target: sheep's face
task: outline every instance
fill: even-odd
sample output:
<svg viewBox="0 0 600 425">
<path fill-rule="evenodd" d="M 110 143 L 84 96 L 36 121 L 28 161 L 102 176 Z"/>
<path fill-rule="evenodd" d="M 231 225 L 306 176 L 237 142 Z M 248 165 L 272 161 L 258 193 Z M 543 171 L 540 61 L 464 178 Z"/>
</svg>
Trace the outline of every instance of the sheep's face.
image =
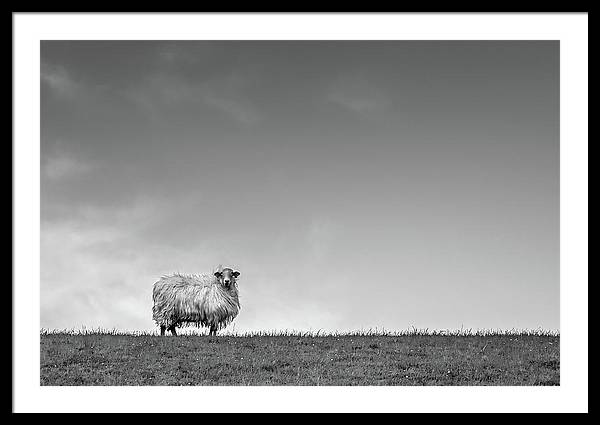
<svg viewBox="0 0 600 425">
<path fill-rule="evenodd" d="M 220 271 L 216 271 L 214 274 L 219 281 L 219 283 L 228 289 L 232 287 L 236 282 L 241 272 L 228 268 L 224 268 Z"/>
</svg>

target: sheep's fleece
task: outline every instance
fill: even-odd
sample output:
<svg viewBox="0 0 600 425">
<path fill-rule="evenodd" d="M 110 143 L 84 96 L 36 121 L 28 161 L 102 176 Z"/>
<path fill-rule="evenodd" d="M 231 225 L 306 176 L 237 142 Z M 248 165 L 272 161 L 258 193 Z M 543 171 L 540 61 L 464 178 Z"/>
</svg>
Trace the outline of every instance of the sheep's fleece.
<svg viewBox="0 0 600 425">
<path fill-rule="evenodd" d="M 232 284 L 229 288 L 223 287 L 216 276 L 202 275 L 189 275 L 176 273 L 171 275 L 161 277 L 154 285 L 153 294 L 154 305 L 153 310 L 153 318 L 157 325 L 166 327 L 191 325 L 213 327 L 219 330 L 225 328 L 238 314 L 240 307 L 238 296 L 237 283 Z"/>
</svg>

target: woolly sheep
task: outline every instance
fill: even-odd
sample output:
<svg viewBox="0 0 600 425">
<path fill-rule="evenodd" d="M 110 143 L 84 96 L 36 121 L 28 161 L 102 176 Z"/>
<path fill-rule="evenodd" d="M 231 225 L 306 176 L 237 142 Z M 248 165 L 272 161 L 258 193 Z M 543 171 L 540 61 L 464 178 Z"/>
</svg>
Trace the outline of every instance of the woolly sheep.
<svg viewBox="0 0 600 425">
<path fill-rule="evenodd" d="M 217 330 L 225 328 L 238 314 L 240 307 L 238 296 L 237 282 L 240 272 L 229 267 L 218 266 L 213 275 L 197 274 L 190 275 L 178 273 L 163 276 L 154 284 L 153 293 L 153 319 L 160 328 L 162 336 L 168 329 L 173 335 L 177 335 L 175 327 L 193 325 L 206 327 L 210 328 L 209 335 L 216 335 Z"/>
</svg>

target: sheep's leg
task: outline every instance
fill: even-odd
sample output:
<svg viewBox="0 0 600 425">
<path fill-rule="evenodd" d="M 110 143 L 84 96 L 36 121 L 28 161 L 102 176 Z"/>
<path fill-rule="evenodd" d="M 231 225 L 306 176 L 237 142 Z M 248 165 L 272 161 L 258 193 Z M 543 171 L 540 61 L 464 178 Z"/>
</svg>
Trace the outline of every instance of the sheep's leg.
<svg viewBox="0 0 600 425">
<path fill-rule="evenodd" d="M 210 330 L 209 335 L 216 336 L 217 330 L 216 326 L 212 325 L 211 326 Z"/>
<path fill-rule="evenodd" d="M 177 336 L 176 329 L 174 325 L 169 328 L 169 329 L 171 332 L 173 336 Z"/>
<path fill-rule="evenodd" d="M 160 327 L 160 332 L 161 336 L 164 336 L 165 334 L 166 326 L 162 325 Z"/>
</svg>

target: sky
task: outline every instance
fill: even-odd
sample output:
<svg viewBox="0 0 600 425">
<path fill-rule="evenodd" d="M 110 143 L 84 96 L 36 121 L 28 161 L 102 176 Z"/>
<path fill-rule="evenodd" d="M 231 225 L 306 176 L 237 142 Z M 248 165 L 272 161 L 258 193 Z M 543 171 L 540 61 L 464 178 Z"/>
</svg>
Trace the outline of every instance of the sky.
<svg viewBox="0 0 600 425">
<path fill-rule="evenodd" d="M 218 263 L 239 269 L 240 314 L 228 329 L 238 332 L 265 330 L 320 330 L 327 331 L 433 329 L 559 329 L 559 43 L 555 41 L 45 41 L 41 42 L 41 226 L 40 327 L 48 329 L 96 328 L 149 331 L 157 328 L 152 320 L 152 285 L 161 275 L 175 272 L 210 273 Z"/>
</svg>

